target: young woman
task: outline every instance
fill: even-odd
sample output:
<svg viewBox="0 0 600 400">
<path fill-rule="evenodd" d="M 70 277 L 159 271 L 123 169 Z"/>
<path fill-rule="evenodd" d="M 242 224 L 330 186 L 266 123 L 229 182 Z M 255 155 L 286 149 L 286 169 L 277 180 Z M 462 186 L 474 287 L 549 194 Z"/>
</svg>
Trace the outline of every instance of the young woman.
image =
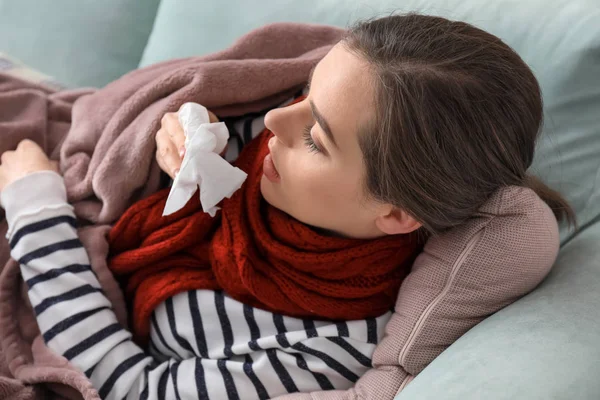
<svg viewBox="0 0 600 400">
<path fill-rule="evenodd" d="M 192 282 L 190 290 L 175 293 L 148 311 L 143 303 L 155 294 L 143 283 L 128 287 L 139 294 L 135 303 L 149 314 L 132 327 L 139 341 L 149 340 L 149 354 L 142 350 L 119 324 L 92 271 L 74 228 L 74 214 L 67 202 L 62 179 L 39 147 L 26 140 L 15 151 L 2 154 L 0 172 L 1 201 L 7 215 L 12 256 L 20 262 L 41 330 L 48 345 L 87 373 L 103 398 L 200 398 L 267 398 L 290 392 L 347 388 L 370 367 L 370 358 L 390 313 L 396 291 L 418 246 L 413 233 L 437 234 L 464 223 L 497 191 L 508 185 L 529 186 L 556 211 L 557 218 L 571 215 L 569 206 L 559 195 L 527 175 L 542 120 L 542 103 L 538 83 L 524 61 L 499 39 L 467 24 L 426 16 L 392 16 L 357 24 L 313 69 L 306 94 L 285 107 L 270 110 L 263 119 L 267 129 L 244 148 L 237 162 L 249 172 L 248 182 L 223 206 L 222 217 L 211 222 L 191 205 L 171 220 L 153 218 L 164 203 L 164 192 L 134 205 L 112 231 L 111 245 L 115 247 L 114 272 L 143 258 L 176 282 L 180 264 L 191 256 L 177 252 L 171 265 L 153 252 L 132 250 L 132 231 L 149 230 L 162 245 L 182 228 L 207 237 L 204 253 L 195 255 L 212 263 L 212 269 L 190 280 L 181 271 L 181 281 Z M 180 163 L 181 130 L 175 114 L 167 114 L 157 137 L 159 165 L 173 177 Z M 347 296 L 336 285 L 341 281 L 349 288 Z M 271 234 L 292 243 L 274 243 Z M 283 256 L 293 246 L 303 249 Z M 390 264 L 390 254 L 399 257 Z"/>
</svg>

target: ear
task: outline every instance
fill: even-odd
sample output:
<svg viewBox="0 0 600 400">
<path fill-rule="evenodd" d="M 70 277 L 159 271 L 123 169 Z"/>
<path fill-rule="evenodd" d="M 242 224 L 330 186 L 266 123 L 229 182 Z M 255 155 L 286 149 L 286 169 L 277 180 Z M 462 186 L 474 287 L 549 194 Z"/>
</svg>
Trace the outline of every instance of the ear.
<svg viewBox="0 0 600 400">
<path fill-rule="evenodd" d="M 404 211 L 394 208 L 391 209 L 376 218 L 375 223 L 378 229 L 385 234 L 389 235 L 400 234 L 407 234 L 420 228 L 423 225 L 412 216 Z"/>
</svg>

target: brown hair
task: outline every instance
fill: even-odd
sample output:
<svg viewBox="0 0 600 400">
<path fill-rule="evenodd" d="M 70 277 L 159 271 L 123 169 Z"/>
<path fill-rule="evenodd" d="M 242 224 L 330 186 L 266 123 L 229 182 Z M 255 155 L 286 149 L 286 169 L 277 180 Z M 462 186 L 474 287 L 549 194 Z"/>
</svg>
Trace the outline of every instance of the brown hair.
<svg viewBox="0 0 600 400">
<path fill-rule="evenodd" d="M 426 15 L 408 14 L 360 21 L 350 28 L 342 41 L 346 48 L 367 60 L 373 68 L 376 96 L 376 114 L 372 125 L 364 129 L 360 141 L 366 164 L 366 190 L 377 199 L 405 210 L 419 220 L 429 233 L 438 233 L 461 223 L 474 214 L 497 189 L 508 185 L 529 186 L 552 208 L 558 220 L 574 221 L 574 214 L 570 206 L 560 194 L 526 173 L 533 160 L 535 144 L 542 125 L 543 109 L 540 87 L 532 72 L 519 55 L 497 37 L 466 23 Z"/>
</svg>

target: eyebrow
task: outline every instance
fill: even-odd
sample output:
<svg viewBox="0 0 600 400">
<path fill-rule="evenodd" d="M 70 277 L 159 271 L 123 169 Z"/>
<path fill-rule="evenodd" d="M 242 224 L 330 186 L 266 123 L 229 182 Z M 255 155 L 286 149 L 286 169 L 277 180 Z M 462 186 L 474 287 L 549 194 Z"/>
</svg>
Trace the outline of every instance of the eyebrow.
<svg viewBox="0 0 600 400">
<path fill-rule="evenodd" d="M 321 126 L 329 140 L 337 148 L 339 148 L 337 144 L 334 136 L 329 125 L 325 119 L 322 115 L 318 110 L 312 100 L 308 100 L 310 105 L 314 116 L 318 124 Z M 308 81 L 307 86 L 309 89 L 312 82 L 313 73 L 316 67 L 316 64 L 311 70 L 309 74 L 309 77 Z"/>
</svg>

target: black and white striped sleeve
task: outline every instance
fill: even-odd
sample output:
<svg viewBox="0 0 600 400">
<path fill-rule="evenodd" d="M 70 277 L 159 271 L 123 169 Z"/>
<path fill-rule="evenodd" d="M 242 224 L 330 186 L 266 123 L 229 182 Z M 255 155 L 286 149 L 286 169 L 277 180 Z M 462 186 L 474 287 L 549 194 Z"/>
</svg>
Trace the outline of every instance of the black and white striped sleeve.
<svg viewBox="0 0 600 400">
<path fill-rule="evenodd" d="M 120 326 L 109 301 L 104 295 L 93 271 L 87 254 L 78 238 L 75 228 L 75 218 L 72 207 L 66 202 L 66 192 L 62 178 L 53 172 L 45 171 L 29 175 L 9 185 L 0 195 L 9 225 L 8 237 L 11 248 L 11 254 L 20 264 L 23 277 L 29 288 L 29 297 L 45 342 L 53 350 L 62 355 L 83 371 L 89 377 L 103 399 L 144 398 L 173 398 L 160 395 L 177 389 L 177 375 L 194 373 L 194 361 L 181 363 L 170 360 L 158 365 L 131 340 L 131 334 Z M 191 371 L 182 371 L 185 365 Z"/>
</svg>

